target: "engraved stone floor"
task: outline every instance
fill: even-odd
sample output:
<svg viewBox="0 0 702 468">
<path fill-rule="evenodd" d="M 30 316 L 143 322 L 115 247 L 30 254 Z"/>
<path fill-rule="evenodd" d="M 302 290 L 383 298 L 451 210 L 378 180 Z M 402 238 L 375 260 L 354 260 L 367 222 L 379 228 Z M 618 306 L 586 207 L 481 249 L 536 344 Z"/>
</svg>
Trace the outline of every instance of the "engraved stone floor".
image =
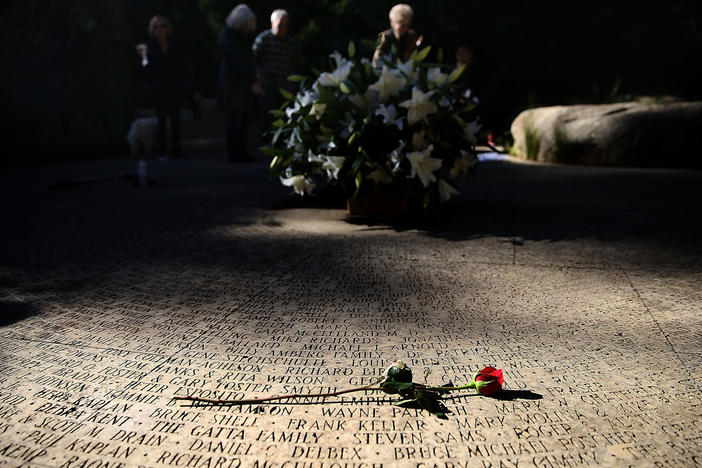
<svg viewBox="0 0 702 468">
<path fill-rule="evenodd" d="M 342 208 L 266 209 L 288 193 L 267 177 L 265 163 L 230 165 L 210 156 L 148 164 L 156 185 L 141 191 L 118 177 L 135 169 L 132 161 L 105 161 L 9 170 L 0 175 L 0 259 L 0 466 L 63 467 L 269 467 L 273 468 L 666 466 L 681 467 L 702 465 L 702 256 L 699 211 L 701 172 L 563 167 L 507 162 L 486 163 L 437 225 L 388 224 L 348 218 Z M 463 384 L 483 364 L 503 368 L 508 391 L 495 399 L 464 392 L 445 399 L 450 419 L 442 421 L 422 411 L 395 407 L 392 398 L 369 392 L 322 399 L 243 406 L 210 407 L 172 401 L 174 395 L 233 398 L 327 391 L 371 383 L 395 358 L 409 363 L 420 383 L 429 369 L 428 382 Z"/>
</svg>

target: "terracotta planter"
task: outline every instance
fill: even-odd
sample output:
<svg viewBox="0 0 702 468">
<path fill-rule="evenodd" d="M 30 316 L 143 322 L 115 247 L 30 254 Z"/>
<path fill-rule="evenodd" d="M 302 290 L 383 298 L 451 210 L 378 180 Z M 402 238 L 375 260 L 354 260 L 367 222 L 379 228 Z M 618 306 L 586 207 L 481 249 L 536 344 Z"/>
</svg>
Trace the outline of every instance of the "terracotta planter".
<svg viewBox="0 0 702 468">
<path fill-rule="evenodd" d="M 373 188 L 363 191 L 356 196 L 352 195 L 347 195 L 347 208 L 350 215 L 373 216 L 398 216 L 408 214 L 411 206 L 410 202 L 413 194 L 412 184 L 408 181 L 407 182 L 388 184 L 375 184 Z"/>
</svg>

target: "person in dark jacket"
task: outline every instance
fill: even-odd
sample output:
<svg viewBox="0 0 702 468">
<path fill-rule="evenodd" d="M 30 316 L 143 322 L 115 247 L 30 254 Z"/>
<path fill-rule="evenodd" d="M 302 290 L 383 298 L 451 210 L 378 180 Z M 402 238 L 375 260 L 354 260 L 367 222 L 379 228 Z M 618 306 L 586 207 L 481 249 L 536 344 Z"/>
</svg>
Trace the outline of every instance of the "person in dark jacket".
<svg viewBox="0 0 702 468">
<path fill-rule="evenodd" d="M 480 87 L 478 81 L 478 77 L 473 59 L 473 54 L 470 46 L 463 44 L 457 47 L 455 56 L 456 58 L 456 67 L 465 66 L 464 70 L 455 83 L 456 87 L 462 91 L 462 102 L 467 103 L 470 99 L 477 105 L 479 102 Z"/>
<path fill-rule="evenodd" d="M 265 94 L 258 81 L 254 57 L 251 47 L 251 34 L 255 28 L 255 16 L 251 9 L 245 4 L 240 4 L 233 9 L 226 20 L 226 24 L 219 36 L 218 43 L 221 57 L 221 63 L 218 76 L 217 97 L 218 107 L 228 114 L 226 141 L 228 154 L 230 162 L 242 162 L 254 160 L 253 156 L 249 155 L 247 148 L 247 137 L 249 121 L 254 114 L 254 96 Z"/>
<path fill-rule="evenodd" d="M 168 152 L 167 139 L 167 119 L 170 119 L 170 131 L 172 156 L 177 158 L 182 156 L 180 137 L 180 118 L 181 102 L 184 96 L 185 88 L 189 73 L 189 64 L 187 55 L 181 44 L 173 39 L 173 29 L 167 18 L 157 14 L 150 20 L 149 29 L 151 40 L 146 44 L 141 44 L 136 47 L 141 59 L 141 65 L 149 85 L 153 105 L 155 109 L 158 125 L 158 145 L 159 155 L 165 159 Z"/>
<path fill-rule="evenodd" d="M 423 36 L 418 35 L 418 33 L 410 28 L 413 17 L 413 10 L 408 4 L 397 4 L 389 11 L 389 16 L 391 28 L 380 33 L 377 46 L 373 58 L 373 64 L 377 66 L 382 56 L 388 58 L 393 62 L 399 60 L 403 63 L 409 59 L 413 51 L 419 47 L 423 40 Z"/>
</svg>

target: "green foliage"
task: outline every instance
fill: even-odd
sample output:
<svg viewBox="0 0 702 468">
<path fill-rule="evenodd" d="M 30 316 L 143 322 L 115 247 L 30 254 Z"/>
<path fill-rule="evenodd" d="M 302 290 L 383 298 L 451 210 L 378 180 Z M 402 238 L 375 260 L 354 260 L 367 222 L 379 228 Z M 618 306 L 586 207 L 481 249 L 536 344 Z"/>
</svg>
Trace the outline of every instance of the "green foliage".
<svg viewBox="0 0 702 468">
<path fill-rule="evenodd" d="M 465 65 L 462 65 L 458 67 L 453 71 L 452 71 L 448 78 L 448 82 L 451 83 L 455 82 L 462 74 L 463 73 L 465 69 Z"/>
<path fill-rule="evenodd" d="M 414 60 L 418 63 L 423 61 L 428 55 L 431 50 L 431 46 L 428 46 L 420 50 L 415 50 L 410 58 Z"/>
<path fill-rule="evenodd" d="M 527 159 L 532 160 L 537 160 L 540 148 L 540 139 L 537 131 L 527 122 L 525 122 L 523 127 L 524 129 L 525 145 L 526 155 Z"/>
<path fill-rule="evenodd" d="M 295 96 L 293 94 L 286 90 L 282 88 L 280 88 L 279 91 L 280 93 L 285 99 L 290 100 L 294 100 L 295 98 Z"/>
<path fill-rule="evenodd" d="M 356 50 L 355 44 L 353 41 L 349 41 L 348 48 L 348 54 L 349 58 L 354 58 Z"/>
</svg>

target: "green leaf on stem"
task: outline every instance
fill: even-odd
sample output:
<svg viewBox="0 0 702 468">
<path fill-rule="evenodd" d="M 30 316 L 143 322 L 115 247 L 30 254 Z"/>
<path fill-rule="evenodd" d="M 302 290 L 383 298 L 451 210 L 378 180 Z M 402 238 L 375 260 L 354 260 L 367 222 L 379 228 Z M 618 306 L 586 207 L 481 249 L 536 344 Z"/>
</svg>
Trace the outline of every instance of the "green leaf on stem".
<svg viewBox="0 0 702 468">
<path fill-rule="evenodd" d="M 282 96 L 286 99 L 292 101 L 296 100 L 295 99 L 295 96 L 291 93 L 283 88 L 279 88 L 279 91 Z"/>
<path fill-rule="evenodd" d="M 463 107 L 460 111 L 462 113 L 467 113 L 473 111 L 477 106 L 474 102 L 470 102 L 470 103 Z"/>
<path fill-rule="evenodd" d="M 273 145 L 275 145 L 280 137 L 280 136 L 282 132 L 283 128 L 281 125 L 275 132 L 272 138 L 271 143 Z"/>
<path fill-rule="evenodd" d="M 452 83 L 458 79 L 461 75 L 465 69 L 465 65 L 461 65 L 452 71 L 449 76 L 447 80 L 450 83 Z"/>
<path fill-rule="evenodd" d="M 466 123 L 460 116 L 453 114 L 452 116 L 457 123 L 459 124 L 462 129 L 466 127 L 467 124 Z"/>
<path fill-rule="evenodd" d="M 348 48 L 348 54 L 349 58 L 353 58 L 355 55 L 356 49 L 355 45 L 353 41 L 349 41 Z"/>
<path fill-rule="evenodd" d="M 449 411 L 444 404 L 440 401 L 440 397 L 437 393 L 425 390 L 418 390 L 416 393 L 416 399 L 420 406 L 425 409 L 438 418 L 445 420 L 449 418 L 445 414 Z"/>
<path fill-rule="evenodd" d="M 294 75 L 289 75 L 287 78 L 288 81 L 295 82 L 300 82 L 304 80 L 305 78 L 304 76 L 300 75 L 292 74 Z"/>
<path fill-rule="evenodd" d="M 351 92 L 351 90 L 349 86 L 343 81 L 342 80 L 339 84 L 339 87 L 342 93 L 346 94 L 350 94 Z"/>
<path fill-rule="evenodd" d="M 417 53 L 415 58 L 415 62 L 418 63 L 422 61 L 427 57 L 431 50 L 431 46 L 427 46 Z"/>
<path fill-rule="evenodd" d="M 363 176 L 361 172 L 359 171 L 356 175 L 354 180 L 355 182 L 356 190 L 355 195 L 357 195 L 361 187 L 363 180 Z"/>
</svg>

